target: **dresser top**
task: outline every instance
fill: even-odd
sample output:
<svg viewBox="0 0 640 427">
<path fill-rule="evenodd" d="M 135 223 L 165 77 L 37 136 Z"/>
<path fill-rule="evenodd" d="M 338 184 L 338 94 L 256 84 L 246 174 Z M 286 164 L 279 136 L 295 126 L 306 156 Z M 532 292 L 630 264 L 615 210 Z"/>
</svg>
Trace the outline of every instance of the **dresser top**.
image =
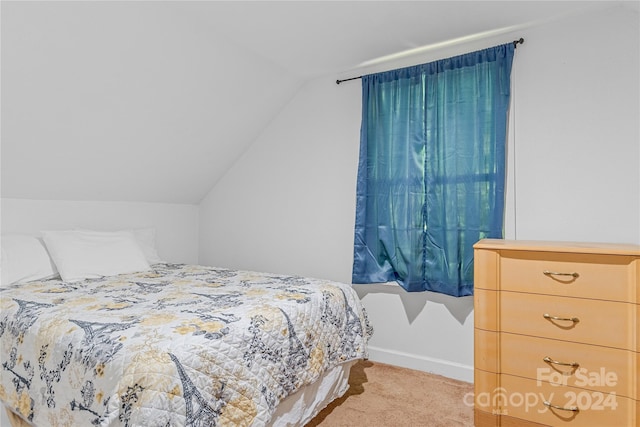
<svg viewBox="0 0 640 427">
<path fill-rule="evenodd" d="M 539 252 L 560 252 L 583 253 L 621 255 L 640 256 L 640 245 L 607 243 L 572 242 L 552 241 L 518 240 L 494 239 L 482 239 L 475 244 L 473 248 L 480 249 L 507 250 L 538 251 Z"/>
</svg>

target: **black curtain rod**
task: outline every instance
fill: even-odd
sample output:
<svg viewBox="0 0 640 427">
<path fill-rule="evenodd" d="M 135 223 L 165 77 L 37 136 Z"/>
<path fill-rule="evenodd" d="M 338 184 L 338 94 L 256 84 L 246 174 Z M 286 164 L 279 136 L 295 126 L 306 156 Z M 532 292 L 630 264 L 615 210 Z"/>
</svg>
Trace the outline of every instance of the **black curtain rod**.
<svg viewBox="0 0 640 427">
<path fill-rule="evenodd" d="M 363 78 L 361 77 L 363 76 L 357 76 L 359 77 L 355 77 L 344 79 L 340 79 L 336 80 L 336 84 L 338 84 L 338 85 L 343 82 L 359 79 Z M 521 37 L 520 39 L 516 40 L 513 41 L 514 48 L 517 48 L 518 43 L 519 44 L 523 44 L 524 42 L 524 38 Z"/>
</svg>

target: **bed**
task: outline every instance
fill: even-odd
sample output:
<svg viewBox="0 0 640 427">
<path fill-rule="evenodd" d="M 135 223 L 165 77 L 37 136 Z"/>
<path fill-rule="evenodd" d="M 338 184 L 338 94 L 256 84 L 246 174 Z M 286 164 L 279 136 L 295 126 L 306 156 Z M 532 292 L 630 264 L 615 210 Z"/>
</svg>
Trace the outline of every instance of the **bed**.
<svg viewBox="0 0 640 427">
<path fill-rule="evenodd" d="M 372 331 L 359 298 L 350 285 L 325 280 L 194 265 L 159 262 L 137 271 L 91 277 L 70 281 L 58 277 L 17 282 L 0 287 L 0 399 L 9 412 L 12 423 L 41 426 L 237 426 L 303 425 L 348 388 L 348 372 L 353 363 L 367 357 L 367 343 Z"/>
</svg>

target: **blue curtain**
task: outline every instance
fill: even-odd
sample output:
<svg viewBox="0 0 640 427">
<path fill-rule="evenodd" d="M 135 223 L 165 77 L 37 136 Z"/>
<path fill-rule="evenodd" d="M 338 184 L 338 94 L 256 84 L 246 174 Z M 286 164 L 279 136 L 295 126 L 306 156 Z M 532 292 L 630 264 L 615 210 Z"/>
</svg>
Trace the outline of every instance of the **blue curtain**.
<svg viewBox="0 0 640 427">
<path fill-rule="evenodd" d="M 511 69 L 514 51 L 513 42 L 475 52 L 416 66 L 364 76 L 362 80 L 362 117 L 360 154 L 357 184 L 356 217 L 352 282 L 357 283 L 375 283 L 396 281 L 408 291 L 433 291 L 455 296 L 473 295 L 473 244 L 483 238 L 502 238 L 503 230 L 506 143 Z"/>
</svg>

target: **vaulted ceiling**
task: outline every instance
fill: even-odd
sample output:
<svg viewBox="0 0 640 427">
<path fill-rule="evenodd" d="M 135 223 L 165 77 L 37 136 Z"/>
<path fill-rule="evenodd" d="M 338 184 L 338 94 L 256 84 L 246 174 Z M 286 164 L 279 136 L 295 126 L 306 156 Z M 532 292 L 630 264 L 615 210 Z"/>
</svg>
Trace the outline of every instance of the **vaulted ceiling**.
<svg viewBox="0 0 640 427">
<path fill-rule="evenodd" d="M 507 31 L 609 2 L 493 1 L 282 1 L 156 1 L 81 1 L 61 2 L 1 1 L 1 197 L 72 200 L 112 200 L 187 203 L 198 203 L 260 134 L 307 80 L 325 76 L 332 80 L 392 55 L 489 32 Z"/>
</svg>

